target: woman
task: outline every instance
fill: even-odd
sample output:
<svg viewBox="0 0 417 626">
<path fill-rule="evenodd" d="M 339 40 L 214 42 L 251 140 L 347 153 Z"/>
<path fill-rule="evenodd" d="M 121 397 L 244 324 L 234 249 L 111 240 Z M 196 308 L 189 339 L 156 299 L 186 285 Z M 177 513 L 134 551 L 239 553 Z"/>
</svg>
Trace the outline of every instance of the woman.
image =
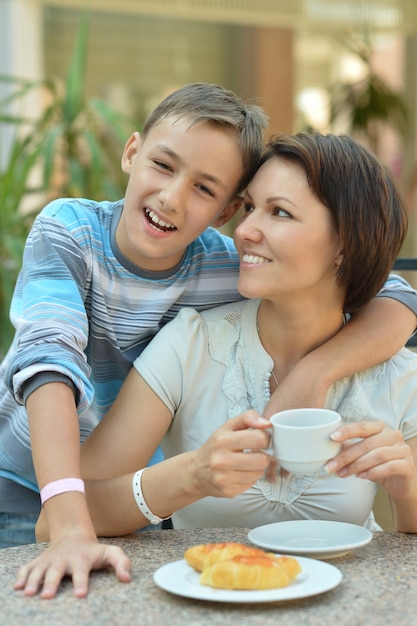
<svg viewBox="0 0 417 626">
<path fill-rule="evenodd" d="M 270 481 L 264 477 L 269 463 L 269 422 L 260 417 L 270 395 L 302 357 L 336 334 L 346 320 L 346 316 L 370 300 L 382 286 L 405 237 L 407 224 L 405 211 L 391 174 L 365 149 L 347 137 L 298 134 L 280 137 L 269 145 L 262 163 L 244 198 L 245 215 L 235 231 L 235 242 L 241 258 L 239 290 L 248 300 L 199 313 L 186 308 L 161 331 L 137 361 L 113 407 L 82 448 L 82 461 L 90 509 L 99 536 L 122 535 L 172 515 L 174 527 L 242 526 L 251 527 L 281 520 L 308 518 L 346 521 L 375 528 L 371 509 L 378 484 L 385 487 L 391 499 L 397 530 L 417 533 L 417 395 L 415 387 L 417 356 L 405 349 L 384 364 L 335 383 L 327 394 L 326 407 L 340 411 L 344 424 L 332 437 L 345 445 L 322 473 L 302 476 L 276 473 Z M 166 460 L 146 469 L 146 464 L 161 441 Z M 45 572 L 31 570 L 31 585 L 36 589 Z M 48 574 L 48 587 L 57 586 L 61 574 Z M 20 589 L 29 575 L 27 568 L 20 575 Z"/>
</svg>

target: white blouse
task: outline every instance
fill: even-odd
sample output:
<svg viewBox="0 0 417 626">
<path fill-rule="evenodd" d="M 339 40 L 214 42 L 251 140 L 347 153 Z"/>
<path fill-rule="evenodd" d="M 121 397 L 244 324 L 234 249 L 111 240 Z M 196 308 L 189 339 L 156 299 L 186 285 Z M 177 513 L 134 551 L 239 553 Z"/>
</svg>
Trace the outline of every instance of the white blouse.
<svg viewBox="0 0 417 626">
<path fill-rule="evenodd" d="M 173 414 L 173 421 L 162 443 L 163 452 L 166 458 L 197 448 L 219 427 L 229 419 L 249 409 L 255 409 L 261 414 L 270 397 L 269 384 L 273 361 L 261 344 L 255 327 L 259 300 L 247 300 L 198 313 L 190 308 L 181 310 L 177 317 L 160 331 L 133 365 Z M 323 472 L 313 475 L 277 475 L 273 484 L 261 478 L 247 491 L 232 499 L 207 497 L 176 512 L 173 516 L 174 528 L 223 527 L 233 526 L 252 527 L 274 522 L 301 519 L 320 519 L 342 521 L 377 528 L 373 520 L 372 507 L 377 488 L 376 483 L 353 476 L 344 479 Z M 417 355 L 404 348 L 391 359 L 380 365 L 339 381 L 332 386 L 327 394 L 325 407 L 340 412 L 344 423 L 362 420 L 382 420 L 389 426 L 402 432 L 405 440 L 417 436 Z"/>
</svg>

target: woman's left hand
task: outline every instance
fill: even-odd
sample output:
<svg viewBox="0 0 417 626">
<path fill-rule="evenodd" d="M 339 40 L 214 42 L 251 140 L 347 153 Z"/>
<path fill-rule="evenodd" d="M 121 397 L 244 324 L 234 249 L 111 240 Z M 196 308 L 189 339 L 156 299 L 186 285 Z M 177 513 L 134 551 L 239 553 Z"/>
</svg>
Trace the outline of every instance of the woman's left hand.
<svg viewBox="0 0 417 626">
<path fill-rule="evenodd" d="M 402 500 L 417 492 L 417 470 L 411 447 L 407 444 L 399 431 L 391 429 L 383 421 L 359 421 L 342 426 L 330 437 L 334 440 L 342 443 L 342 448 L 339 454 L 329 461 L 326 465 L 327 471 L 336 473 L 341 477 L 347 477 L 353 475 L 373 481 L 384 487 L 392 498 Z"/>
</svg>

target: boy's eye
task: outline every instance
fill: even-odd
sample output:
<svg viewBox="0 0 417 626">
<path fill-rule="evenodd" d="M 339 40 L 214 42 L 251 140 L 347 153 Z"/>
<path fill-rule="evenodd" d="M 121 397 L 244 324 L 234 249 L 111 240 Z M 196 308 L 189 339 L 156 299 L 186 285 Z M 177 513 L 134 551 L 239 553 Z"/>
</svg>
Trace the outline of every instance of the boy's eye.
<svg viewBox="0 0 417 626">
<path fill-rule="evenodd" d="M 172 169 L 171 166 L 164 162 L 155 159 L 153 160 L 154 164 L 163 169 L 170 170 Z"/>
<path fill-rule="evenodd" d="M 204 185 L 199 184 L 199 185 L 196 186 L 204 193 L 213 197 L 214 197 L 215 194 L 213 193 L 211 189 L 210 189 Z"/>
<path fill-rule="evenodd" d="M 243 205 L 245 213 L 249 213 L 253 212 L 255 207 L 251 203 L 246 201 L 246 202 L 243 203 Z"/>
</svg>

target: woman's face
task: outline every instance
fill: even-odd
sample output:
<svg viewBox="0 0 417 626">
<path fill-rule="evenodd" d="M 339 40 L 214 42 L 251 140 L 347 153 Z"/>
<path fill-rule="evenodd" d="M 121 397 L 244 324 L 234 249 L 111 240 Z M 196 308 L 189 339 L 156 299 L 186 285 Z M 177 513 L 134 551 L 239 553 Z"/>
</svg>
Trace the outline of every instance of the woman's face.
<svg viewBox="0 0 417 626">
<path fill-rule="evenodd" d="M 235 231 L 234 239 L 241 261 L 240 267 L 239 290 L 245 297 L 274 299 L 289 294 L 309 294 L 315 297 L 323 297 L 336 291 L 336 270 L 340 259 L 337 236 L 332 221 L 330 212 L 310 190 L 305 173 L 300 165 L 275 156 L 266 162 L 258 171 L 249 186 L 244 200 L 245 214 Z"/>
</svg>

